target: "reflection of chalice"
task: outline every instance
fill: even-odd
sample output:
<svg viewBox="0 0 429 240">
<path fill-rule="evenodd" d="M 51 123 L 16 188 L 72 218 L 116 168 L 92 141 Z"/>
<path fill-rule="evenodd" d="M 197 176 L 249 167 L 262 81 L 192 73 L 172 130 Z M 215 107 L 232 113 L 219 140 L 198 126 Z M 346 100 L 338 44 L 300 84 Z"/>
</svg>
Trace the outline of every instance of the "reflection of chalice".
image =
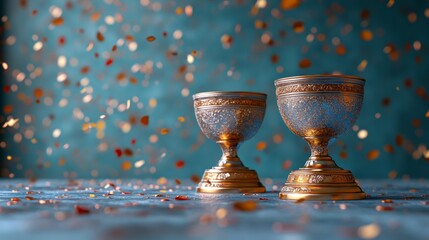
<svg viewBox="0 0 429 240">
<path fill-rule="evenodd" d="M 338 75 L 311 75 L 309 76 L 298 76 L 279 79 L 275 81 L 278 108 L 285 123 L 293 133 L 305 139 L 311 148 L 311 155 L 304 167 L 290 173 L 285 185 L 279 194 L 279 198 L 283 199 L 336 200 L 344 200 L 363 199 L 366 195 L 357 184 L 351 172 L 337 166 L 328 153 L 327 146 L 336 136 L 343 133 L 353 125 L 359 114 L 363 100 L 365 80 L 357 77 Z"/>
<path fill-rule="evenodd" d="M 266 94 L 250 92 L 204 92 L 193 95 L 194 102 L 195 114 L 199 125 L 203 133 L 210 139 L 219 144 L 224 154 L 219 161 L 218 166 L 211 169 L 206 170 L 202 179 L 197 188 L 197 192 L 210 193 L 248 193 L 265 192 L 265 188 L 260 182 L 256 172 L 245 167 L 237 155 L 237 149 L 240 143 L 253 137 L 260 127 L 264 117 L 266 104 Z"/>
</svg>

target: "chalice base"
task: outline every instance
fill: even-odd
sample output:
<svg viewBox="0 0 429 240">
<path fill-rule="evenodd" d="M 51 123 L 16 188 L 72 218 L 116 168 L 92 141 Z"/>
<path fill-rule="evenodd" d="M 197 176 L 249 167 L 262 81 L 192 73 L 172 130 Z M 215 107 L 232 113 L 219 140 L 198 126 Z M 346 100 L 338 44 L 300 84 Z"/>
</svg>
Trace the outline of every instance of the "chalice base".
<svg viewBox="0 0 429 240">
<path fill-rule="evenodd" d="M 212 193 L 216 194 L 231 193 L 264 193 L 266 190 L 264 186 L 262 185 L 256 172 L 245 167 L 215 167 L 205 171 L 202 179 L 196 189 L 197 193 Z"/>
<path fill-rule="evenodd" d="M 280 199 L 295 200 L 301 199 L 308 200 L 357 200 L 366 198 L 366 194 L 362 190 L 356 182 L 355 179 L 350 171 L 339 168 L 325 168 L 321 169 L 313 168 L 301 168 L 290 173 L 284 187 L 280 190 L 279 197 Z"/>
</svg>

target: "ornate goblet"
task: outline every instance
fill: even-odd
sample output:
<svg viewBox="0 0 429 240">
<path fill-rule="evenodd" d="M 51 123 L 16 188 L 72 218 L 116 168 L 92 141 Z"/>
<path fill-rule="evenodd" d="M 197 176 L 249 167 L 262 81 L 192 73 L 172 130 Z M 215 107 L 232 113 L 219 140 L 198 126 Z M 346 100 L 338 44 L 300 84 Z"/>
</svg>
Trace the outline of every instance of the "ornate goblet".
<svg viewBox="0 0 429 240">
<path fill-rule="evenodd" d="M 265 114 L 266 100 L 266 94 L 251 92 L 204 92 L 193 95 L 195 112 L 198 123 L 205 136 L 219 144 L 223 152 L 223 154 L 216 167 L 206 170 L 201 181 L 196 190 L 203 193 L 256 193 L 265 192 L 265 188 L 260 182 L 256 172 L 244 166 L 237 154 L 237 149 L 241 143 L 253 137 L 260 127 Z"/>
<path fill-rule="evenodd" d="M 311 75 L 307 76 L 296 76 L 279 79 L 275 81 L 278 108 L 285 123 L 293 133 L 305 139 L 310 146 L 311 154 L 304 167 L 290 173 L 285 185 L 279 194 L 279 198 L 286 199 L 329 200 L 345 200 L 364 199 L 366 195 L 356 182 L 351 172 L 338 167 L 329 155 L 327 147 L 334 139 L 338 135 L 343 133 L 353 125 L 359 114 L 363 100 L 365 80 L 354 76 L 334 75 Z"/>
</svg>

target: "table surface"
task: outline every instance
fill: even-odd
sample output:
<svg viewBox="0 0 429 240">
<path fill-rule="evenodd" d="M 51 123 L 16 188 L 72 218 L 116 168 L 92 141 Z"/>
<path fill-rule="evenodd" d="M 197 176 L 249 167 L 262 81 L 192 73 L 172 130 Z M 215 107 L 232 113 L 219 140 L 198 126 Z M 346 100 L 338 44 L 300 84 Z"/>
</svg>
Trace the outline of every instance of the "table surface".
<svg viewBox="0 0 429 240">
<path fill-rule="evenodd" d="M 291 201 L 277 199 L 278 191 L 282 185 L 282 181 L 263 180 L 269 193 L 259 194 L 236 194 L 216 195 L 195 193 L 195 183 L 185 181 L 178 185 L 175 180 L 160 179 L 156 180 L 41 180 L 31 183 L 27 180 L 0 180 L 0 239 L 133 239 L 236 239 L 240 237 L 248 239 L 372 239 L 429 239 L 429 180 L 365 180 L 359 182 L 366 193 L 370 195 L 368 199 L 353 201 Z"/>
</svg>

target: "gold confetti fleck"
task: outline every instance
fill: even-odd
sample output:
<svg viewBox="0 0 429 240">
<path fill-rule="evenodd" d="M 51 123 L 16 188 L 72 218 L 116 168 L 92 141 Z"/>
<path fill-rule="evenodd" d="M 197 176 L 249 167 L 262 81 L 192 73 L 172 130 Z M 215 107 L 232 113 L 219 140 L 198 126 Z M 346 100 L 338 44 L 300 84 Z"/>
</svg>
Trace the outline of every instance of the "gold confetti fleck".
<svg viewBox="0 0 429 240">
<path fill-rule="evenodd" d="M 44 44 L 42 43 L 44 42 L 38 41 L 33 45 L 33 50 L 36 51 L 40 51 L 43 47 Z"/>
<path fill-rule="evenodd" d="M 149 116 L 145 115 L 146 116 L 141 117 L 140 122 L 143 126 L 148 126 L 149 124 Z"/>
<path fill-rule="evenodd" d="M 257 0 L 255 4 L 256 7 L 259 8 L 264 8 L 268 5 L 267 4 L 266 0 Z"/>
<path fill-rule="evenodd" d="M 375 238 L 380 235 L 381 230 L 379 226 L 377 224 L 373 223 L 371 224 L 365 225 L 358 228 L 357 233 L 359 237 L 366 239 L 371 239 Z"/>
<path fill-rule="evenodd" d="M 132 164 L 131 162 L 127 160 L 128 161 L 123 161 L 121 164 L 121 166 L 122 170 L 127 171 L 131 169 L 132 168 Z"/>
<path fill-rule="evenodd" d="M 26 196 L 25 199 L 31 201 L 32 200 L 36 200 L 36 198 L 30 196 Z"/>
<path fill-rule="evenodd" d="M 297 7 L 301 4 L 301 0 L 281 0 L 281 1 L 280 5 L 281 9 L 286 10 L 291 10 Z"/>
<path fill-rule="evenodd" d="M 305 30 L 304 23 L 301 21 L 297 21 L 293 23 L 293 28 L 296 33 L 300 33 L 304 31 Z"/>
<path fill-rule="evenodd" d="M 257 143 L 256 148 L 258 151 L 262 151 L 266 149 L 267 145 L 265 141 L 261 141 Z"/>
<path fill-rule="evenodd" d="M 15 118 L 11 118 L 5 122 L 2 127 L 3 128 L 9 127 L 13 127 L 19 120 L 18 118 L 14 119 Z"/>
<path fill-rule="evenodd" d="M 395 1 L 396 0 L 388 0 L 387 4 L 385 5 L 389 8 L 390 8 L 394 5 Z"/>
<path fill-rule="evenodd" d="M 105 38 L 101 32 L 97 32 L 96 37 L 99 42 L 102 42 L 106 39 Z"/>
<path fill-rule="evenodd" d="M 200 181 L 200 177 L 196 175 L 192 175 L 191 177 L 191 181 L 194 183 L 199 183 Z"/>
<path fill-rule="evenodd" d="M 299 62 L 299 67 L 302 68 L 309 68 L 312 64 L 312 62 L 308 59 L 304 59 Z"/>
<path fill-rule="evenodd" d="M 164 185 L 168 183 L 168 182 L 167 178 L 163 177 L 159 177 L 161 178 L 157 179 L 157 183 L 161 185 Z"/>
<path fill-rule="evenodd" d="M 389 179 L 395 179 L 397 176 L 398 175 L 396 171 L 392 170 L 393 171 L 390 171 L 388 175 Z"/>
<path fill-rule="evenodd" d="M 362 72 L 363 71 L 365 70 L 368 63 L 367 60 L 366 61 L 365 59 L 361 61 L 357 68 L 358 70 Z"/>
<path fill-rule="evenodd" d="M 394 147 L 390 144 L 385 144 L 384 147 L 384 151 L 388 153 L 393 153 L 394 151 Z"/>
<path fill-rule="evenodd" d="M 217 209 L 215 214 L 218 219 L 224 219 L 228 214 L 228 210 L 224 208 L 221 208 Z"/>
<path fill-rule="evenodd" d="M 177 7 L 175 11 L 176 14 L 179 15 L 183 14 L 183 8 L 181 7 Z"/>
<path fill-rule="evenodd" d="M 152 42 L 156 40 L 156 37 L 152 36 L 149 36 L 145 39 L 149 42 Z"/>
<path fill-rule="evenodd" d="M 383 203 L 393 203 L 393 200 L 391 199 L 384 199 L 380 201 Z"/>
<path fill-rule="evenodd" d="M 336 54 L 339 55 L 345 55 L 347 51 L 346 47 L 342 44 L 339 44 L 336 48 Z"/>
<path fill-rule="evenodd" d="M 359 139 L 363 139 L 367 138 L 368 134 L 368 131 L 364 129 L 362 129 L 358 131 L 357 135 Z"/>
<path fill-rule="evenodd" d="M 91 19 L 91 20 L 95 22 L 99 20 L 101 16 L 101 13 L 99 12 L 94 12 L 93 14 L 92 12 Z"/>
<path fill-rule="evenodd" d="M 279 144 L 283 141 L 283 137 L 282 135 L 277 133 L 277 135 L 276 133 L 273 137 L 273 141 L 275 144 Z"/>
<path fill-rule="evenodd" d="M 279 56 L 277 54 L 273 54 L 271 57 L 271 62 L 274 63 L 278 63 L 279 59 Z"/>
<path fill-rule="evenodd" d="M 263 21 L 259 20 L 256 20 L 255 23 L 255 28 L 258 29 L 264 29 L 268 27 L 267 23 Z"/>
<path fill-rule="evenodd" d="M 255 211 L 258 207 L 258 203 L 252 200 L 248 200 L 244 201 L 238 201 L 234 203 L 233 204 L 233 208 L 238 211 L 242 211 L 246 212 Z"/>
<path fill-rule="evenodd" d="M 383 206 L 380 205 L 376 206 L 376 211 L 390 211 L 394 210 L 393 207 L 389 206 Z"/>
<path fill-rule="evenodd" d="M 374 149 L 374 150 L 369 151 L 366 156 L 368 160 L 374 160 L 378 158 L 380 154 L 379 150 Z"/>
<path fill-rule="evenodd" d="M 2 62 L 2 68 L 5 70 L 9 69 L 8 68 L 8 64 L 6 62 Z"/>
<path fill-rule="evenodd" d="M 404 141 L 403 136 L 401 135 L 397 135 L 395 138 L 396 145 L 398 146 L 402 146 Z"/>
<path fill-rule="evenodd" d="M 189 5 L 188 4 L 185 8 L 185 13 L 187 17 L 192 16 L 193 12 L 193 7 Z"/>
<path fill-rule="evenodd" d="M 373 35 L 371 31 L 367 29 L 363 30 L 362 30 L 360 34 L 361 39 L 365 41 L 371 41 L 373 39 Z"/>
<path fill-rule="evenodd" d="M 224 48 L 229 48 L 231 45 L 233 41 L 233 39 L 231 35 L 225 34 L 223 36 L 222 34 L 221 41 L 221 42 Z"/>
<path fill-rule="evenodd" d="M 13 105 L 6 105 L 3 107 L 3 111 L 5 114 L 9 114 L 13 112 Z"/>
<path fill-rule="evenodd" d="M 163 128 L 160 130 L 160 133 L 161 135 L 165 135 L 169 133 L 171 131 L 167 128 Z"/>
<path fill-rule="evenodd" d="M 151 98 L 149 101 L 149 107 L 151 108 L 155 108 L 157 104 L 157 100 L 155 98 Z"/>
<path fill-rule="evenodd" d="M 283 169 L 289 169 L 292 165 L 292 161 L 290 160 L 285 160 L 282 165 Z"/>
<path fill-rule="evenodd" d="M 135 161 L 134 166 L 135 168 L 139 168 L 143 166 L 145 163 L 145 161 L 144 160 L 140 160 L 136 162 Z"/>
<path fill-rule="evenodd" d="M 51 23 L 55 26 L 59 26 L 63 24 L 64 23 L 64 19 L 61 17 L 56 18 L 52 19 Z"/>
<path fill-rule="evenodd" d="M 417 21 L 417 17 L 416 13 L 412 12 L 408 14 L 408 21 L 411 23 L 413 23 Z"/>
</svg>

